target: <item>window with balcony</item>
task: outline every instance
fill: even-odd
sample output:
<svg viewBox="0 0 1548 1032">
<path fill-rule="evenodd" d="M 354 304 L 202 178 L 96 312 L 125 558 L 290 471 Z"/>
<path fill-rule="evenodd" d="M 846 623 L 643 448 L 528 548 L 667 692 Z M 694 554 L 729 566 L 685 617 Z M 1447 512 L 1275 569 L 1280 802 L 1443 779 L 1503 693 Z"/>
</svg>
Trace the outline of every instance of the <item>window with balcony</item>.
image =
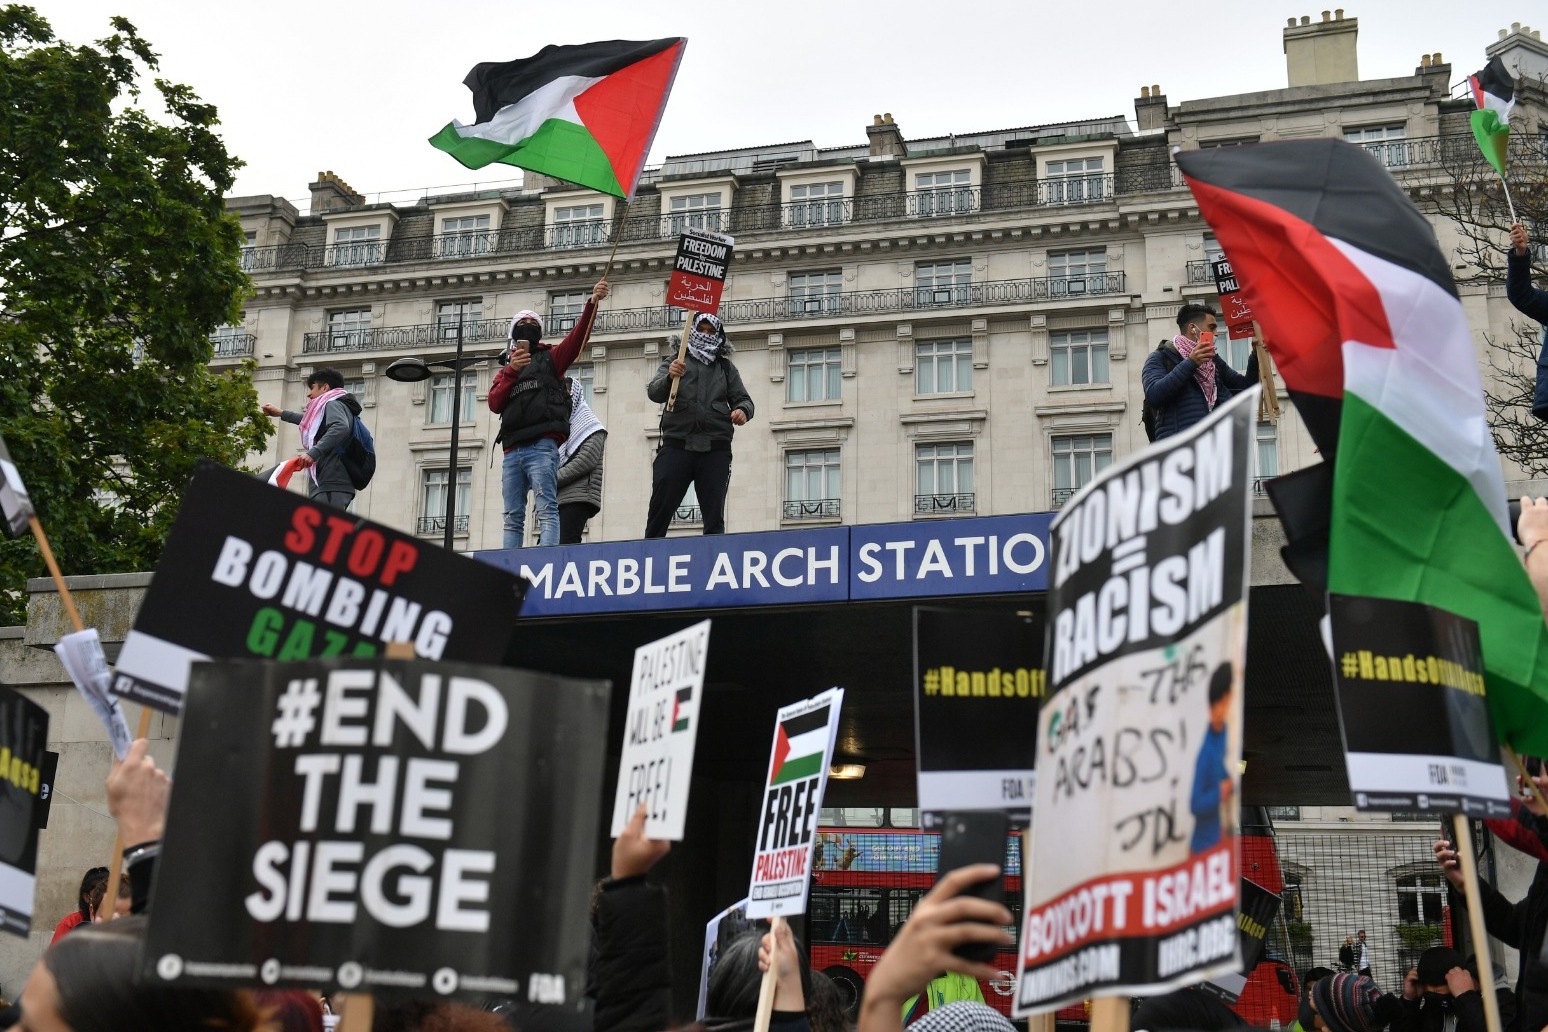
<svg viewBox="0 0 1548 1032">
<path fill-rule="evenodd" d="M 786 402 L 796 403 L 840 401 L 842 396 L 842 361 L 840 347 L 791 349 L 787 353 L 786 388 Z"/>
<path fill-rule="evenodd" d="M 425 535 L 444 535 L 446 528 L 446 507 L 449 475 L 446 468 L 423 470 L 421 515 L 417 522 L 417 533 Z M 462 466 L 457 468 L 453 512 L 453 533 L 468 534 L 472 482 L 471 467 Z"/>
<path fill-rule="evenodd" d="M 844 193 L 844 183 L 839 181 L 820 183 L 791 185 L 789 189 L 790 202 L 787 208 L 787 225 L 793 227 L 835 225 L 844 222 L 845 208 L 843 199 Z"/>
<path fill-rule="evenodd" d="M 920 306 L 962 304 L 970 300 L 971 260 L 919 263 L 916 267 L 916 304 Z"/>
<path fill-rule="evenodd" d="M 445 258 L 467 257 L 487 254 L 491 249 L 491 216 L 487 214 L 444 218 L 441 224 L 441 235 L 438 245 L 438 256 Z"/>
<path fill-rule="evenodd" d="M 793 273 L 789 274 L 788 285 L 789 308 L 792 315 L 816 315 L 839 312 L 840 308 L 843 279 L 842 270 L 825 270 L 824 271 Z"/>
<path fill-rule="evenodd" d="M 594 376 L 595 372 L 593 363 L 576 363 L 569 368 L 568 375 L 581 383 L 583 391 L 583 397 L 588 406 L 594 406 L 595 402 Z"/>
<path fill-rule="evenodd" d="M 1409 162 L 1406 139 L 1406 126 L 1400 123 L 1375 126 L 1348 128 L 1344 130 L 1344 140 L 1360 145 L 1379 160 L 1387 168 L 1406 166 Z"/>
<path fill-rule="evenodd" d="M 1110 464 L 1112 456 L 1112 434 L 1087 434 L 1080 435 L 1056 436 L 1052 438 L 1053 482 L 1052 504 L 1056 508 L 1060 507 L 1097 474 Z"/>
<path fill-rule="evenodd" d="M 972 392 L 972 339 L 955 339 L 917 342 L 915 346 L 915 389 L 917 395 Z"/>
<path fill-rule="evenodd" d="M 1107 330 L 1081 330 L 1051 333 L 1049 338 L 1050 364 L 1053 386 L 1072 386 L 1110 383 L 1109 366 L 1109 335 Z"/>
<path fill-rule="evenodd" d="M 600 245 L 608 241 L 607 227 L 604 218 L 604 207 L 602 203 L 594 203 L 553 208 L 553 247 L 579 247 Z"/>
<path fill-rule="evenodd" d="M 1050 296 L 1055 298 L 1105 292 L 1106 288 L 1106 274 L 1107 254 L 1105 249 L 1091 249 L 1056 252 L 1049 252 L 1047 264 L 1050 283 Z"/>
<path fill-rule="evenodd" d="M 1064 204 L 1087 203 L 1103 200 L 1107 192 L 1103 156 L 1065 159 L 1047 162 L 1046 202 L 1050 204 Z"/>
<path fill-rule="evenodd" d="M 333 243 L 328 255 L 328 264 L 335 266 L 361 266 L 381 263 L 384 259 L 384 249 L 381 239 L 381 225 L 341 227 L 335 229 Z"/>
<path fill-rule="evenodd" d="M 840 514 L 839 489 L 840 464 L 839 448 L 786 451 L 786 490 L 783 519 L 790 520 L 837 518 Z"/>
<path fill-rule="evenodd" d="M 359 350 L 368 346 L 371 328 L 371 308 L 359 308 L 334 311 L 328 314 L 328 346 L 330 350 Z"/>
<path fill-rule="evenodd" d="M 672 520 L 673 525 L 688 525 L 699 524 L 703 522 L 702 510 L 699 503 L 694 485 L 690 484 L 683 499 L 674 513 Z"/>
<path fill-rule="evenodd" d="M 922 216 L 933 216 L 969 213 L 974 209 L 970 170 L 965 169 L 923 173 L 916 173 L 914 194 L 915 214 Z"/>
<path fill-rule="evenodd" d="M 427 421 L 431 424 L 449 425 L 452 421 L 452 414 L 454 387 L 454 373 L 437 373 L 431 378 L 428 399 Z M 476 421 L 476 397 L 477 369 L 464 370 L 461 380 L 461 397 L 458 407 L 458 421 L 465 426 Z"/>
<path fill-rule="evenodd" d="M 254 337 L 245 332 L 244 326 L 239 323 L 219 327 L 211 334 L 210 339 L 214 347 L 214 358 L 224 358 L 246 356 L 253 354 Z"/>
<path fill-rule="evenodd" d="M 482 298 L 473 298 L 438 302 L 436 312 L 436 335 L 441 341 L 454 345 L 457 339 L 459 324 L 461 325 L 464 343 L 472 340 L 477 326 L 483 319 Z"/>
<path fill-rule="evenodd" d="M 721 191 L 705 193 L 673 196 L 670 201 L 669 235 L 679 235 L 691 229 L 721 232 L 725 230 L 726 214 L 722 208 Z"/>
<path fill-rule="evenodd" d="M 917 443 L 916 448 L 916 485 L 915 514 L 971 512 L 975 509 L 973 442 Z"/>
<path fill-rule="evenodd" d="M 545 335 L 556 337 L 566 333 L 574 327 L 584 310 L 585 302 L 591 296 L 589 291 L 557 292 L 549 295 L 548 316 L 544 329 Z"/>
<path fill-rule="evenodd" d="M 243 233 L 244 239 L 241 255 L 241 266 L 244 271 L 250 272 L 256 267 L 255 250 L 257 246 L 257 231 L 248 231 Z"/>
</svg>

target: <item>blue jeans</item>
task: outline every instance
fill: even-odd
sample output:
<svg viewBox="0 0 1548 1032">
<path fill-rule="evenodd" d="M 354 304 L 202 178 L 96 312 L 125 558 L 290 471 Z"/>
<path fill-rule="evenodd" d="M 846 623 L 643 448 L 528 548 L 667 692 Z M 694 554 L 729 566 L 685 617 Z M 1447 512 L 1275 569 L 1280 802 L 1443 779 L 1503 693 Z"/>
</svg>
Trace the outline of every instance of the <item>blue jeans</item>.
<svg viewBox="0 0 1548 1032">
<path fill-rule="evenodd" d="M 502 478 L 504 528 L 503 547 L 509 549 L 523 547 L 526 501 L 529 487 L 534 496 L 540 546 L 557 545 L 559 540 L 559 527 L 557 495 L 558 445 L 553 439 L 543 438 L 517 447 L 504 454 Z"/>
</svg>

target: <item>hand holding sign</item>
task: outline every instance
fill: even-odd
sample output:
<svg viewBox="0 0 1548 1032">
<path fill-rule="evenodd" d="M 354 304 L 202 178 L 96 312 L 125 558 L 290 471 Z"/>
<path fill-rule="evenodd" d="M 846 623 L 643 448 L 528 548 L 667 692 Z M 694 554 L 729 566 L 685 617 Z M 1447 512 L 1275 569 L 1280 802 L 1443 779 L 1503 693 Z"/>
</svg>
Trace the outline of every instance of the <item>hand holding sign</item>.
<svg viewBox="0 0 1548 1032">
<path fill-rule="evenodd" d="M 614 881 L 646 875 L 656 863 L 670 852 L 670 842 L 650 839 L 645 836 L 646 806 L 642 801 L 637 807 L 625 829 L 614 841 L 610 873 Z"/>
</svg>

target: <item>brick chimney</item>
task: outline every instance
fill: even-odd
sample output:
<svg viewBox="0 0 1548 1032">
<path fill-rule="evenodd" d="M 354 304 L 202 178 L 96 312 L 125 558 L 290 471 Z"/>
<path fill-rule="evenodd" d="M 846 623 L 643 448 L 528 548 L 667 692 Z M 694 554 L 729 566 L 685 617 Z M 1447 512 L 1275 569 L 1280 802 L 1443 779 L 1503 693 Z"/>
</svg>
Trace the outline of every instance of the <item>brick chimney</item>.
<svg viewBox="0 0 1548 1032">
<path fill-rule="evenodd" d="M 1518 83 L 1528 80 L 1542 81 L 1548 77 L 1548 46 L 1543 43 L 1541 30 L 1516 22 L 1508 29 L 1499 30 L 1499 39 L 1484 50 L 1488 57 L 1500 56 L 1507 69 Z"/>
<path fill-rule="evenodd" d="M 1141 87 L 1139 96 L 1135 101 L 1135 110 L 1138 127 L 1141 131 L 1164 128 L 1168 112 L 1166 96 L 1161 92 L 1159 85 Z"/>
<path fill-rule="evenodd" d="M 318 214 L 342 208 L 360 205 L 365 202 L 365 197 L 357 192 L 332 171 L 319 172 L 317 181 L 310 184 L 311 201 L 310 206 L 310 214 Z"/>
<path fill-rule="evenodd" d="M 908 152 L 906 144 L 895 122 L 891 113 L 873 115 L 873 124 L 866 127 L 869 145 L 869 155 L 873 158 L 906 157 Z"/>
<path fill-rule="evenodd" d="M 1442 84 L 1449 88 L 1451 65 L 1444 60 L 1442 54 L 1438 52 L 1433 54 L 1422 54 L 1415 72 L 1417 76 L 1435 75 L 1439 77 Z"/>
<path fill-rule="evenodd" d="M 1283 49 L 1287 59 L 1288 85 L 1292 88 L 1358 81 L 1356 46 L 1358 27 L 1357 18 L 1344 18 L 1343 9 L 1331 12 L 1323 10 L 1320 22 L 1313 22 L 1309 16 L 1302 16 L 1298 22 L 1292 17 L 1284 31 Z"/>
</svg>

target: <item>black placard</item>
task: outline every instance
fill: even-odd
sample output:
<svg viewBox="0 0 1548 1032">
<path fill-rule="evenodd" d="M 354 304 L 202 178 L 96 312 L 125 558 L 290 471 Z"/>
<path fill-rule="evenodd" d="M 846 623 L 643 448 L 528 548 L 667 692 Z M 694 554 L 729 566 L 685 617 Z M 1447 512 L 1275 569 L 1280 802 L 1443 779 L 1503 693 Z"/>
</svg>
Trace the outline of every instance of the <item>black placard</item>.
<svg viewBox="0 0 1548 1032">
<path fill-rule="evenodd" d="M 1477 623 L 1444 610 L 1415 602 L 1330 594 L 1329 607 L 1334 653 L 1335 686 L 1351 790 L 1357 809 L 1376 811 L 1427 810 L 1489 816 L 1509 814 L 1509 792 L 1486 696 L 1484 670 Z"/>
<path fill-rule="evenodd" d="M 38 828 L 37 804 L 43 792 L 43 770 L 48 724 L 47 711 L 12 689 L 0 687 L 0 930 L 25 937 L 30 932 L 34 906 Z"/>
<path fill-rule="evenodd" d="M 921 608 L 915 608 L 915 720 L 920 806 L 927 811 L 998 809 L 1023 825 L 1031 811 L 1037 711 L 1046 690 L 1043 663 L 1044 628 L 1042 618 L 1030 611 Z"/>
<path fill-rule="evenodd" d="M 160 562 L 118 660 L 112 687 L 116 694 L 174 714 L 179 709 L 191 662 L 207 658 L 264 658 L 280 660 L 375 656 L 388 641 L 411 641 L 419 658 L 443 661 L 500 663 L 514 634 L 526 582 L 504 570 L 457 555 L 435 545 L 276 488 L 212 463 L 202 463 L 192 480 Z"/>
<path fill-rule="evenodd" d="M 37 828 L 41 830 L 47 828 L 54 792 L 60 753 L 45 751 L 41 765 L 40 788 L 35 807 L 35 821 Z"/>
<path fill-rule="evenodd" d="M 195 664 L 185 705 L 173 792 L 147 936 L 143 976 L 175 984 L 325 986 L 365 992 L 504 997 L 537 1003 L 575 1003 L 584 989 L 593 866 L 607 725 L 608 684 L 474 665 L 376 660 L 293 663 L 234 661 Z"/>
</svg>

